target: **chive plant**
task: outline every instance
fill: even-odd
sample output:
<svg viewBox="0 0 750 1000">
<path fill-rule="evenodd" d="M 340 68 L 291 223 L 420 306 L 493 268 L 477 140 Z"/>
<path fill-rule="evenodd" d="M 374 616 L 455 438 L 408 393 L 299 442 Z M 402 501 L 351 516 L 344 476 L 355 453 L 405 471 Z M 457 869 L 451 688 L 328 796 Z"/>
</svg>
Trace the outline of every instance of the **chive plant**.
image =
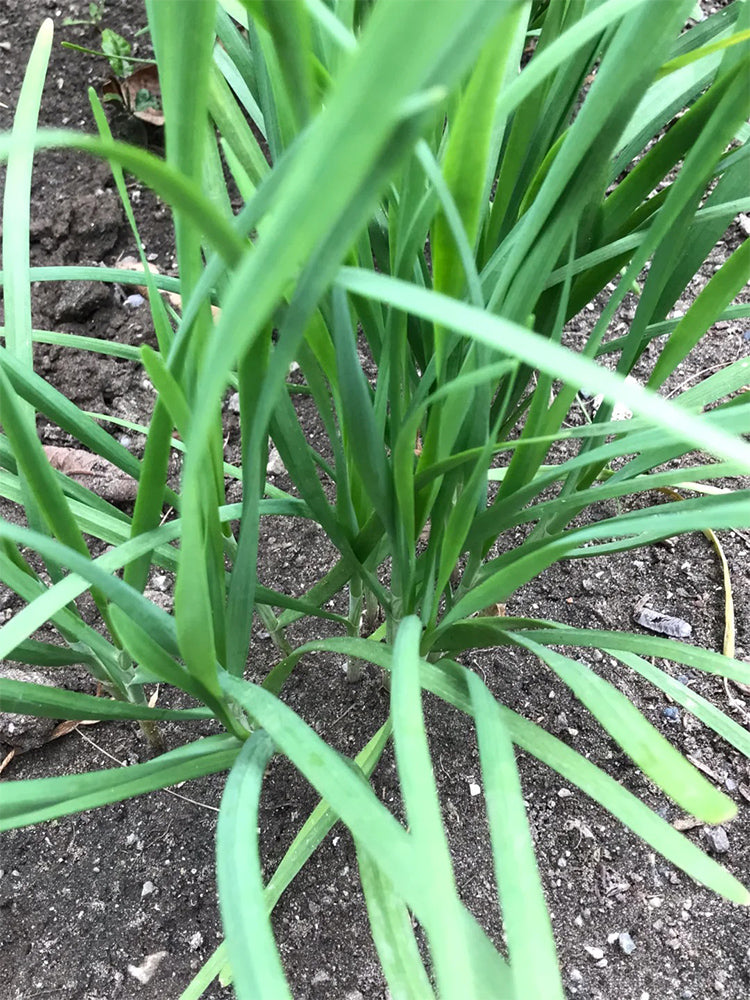
<svg viewBox="0 0 750 1000">
<path fill-rule="evenodd" d="M 67 719 L 217 719 L 226 730 L 127 769 L 4 783 L 2 828 L 41 822 L 211 773 L 229 771 L 218 822 L 216 875 L 226 940 L 183 995 L 194 999 L 223 968 L 241 999 L 290 997 L 268 913 L 335 821 L 342 820 L 354 839 L 374 940 L 394 998 L 560 997 L 564 996 L 513 752 L 520 746 L 585 792 L 687 874 L 738 904 L 750 901 L 748 889 L 617 782 L 544 729 L 499 702 L 461 656 L 486 647 L 520 646 L 561 679 L 644 773 L 682 808 L 708 824 L 731 819 L 736 807 L 669 744 L 618 689 L 572 656 L 576 647 L 597 647 L 662 689 L 745 755 L 750 748 L 747 730 L 653 665 L 655 657 L 747 683 L 749 669 L 732 657 L 672 639 L 529 618 L 479 615 L 557 562 L 631 550 L 683 532 L 750 527 L 749 491 L 711 486 L 750 473 L 748 362 L 741 359 L 667 400 L 658 390 L 716 320 L 750 315 L 750 307 L 732 304 L 750 275 L 750 241 L 733 251 L 685 312 L 674 314 L 689 283 L 738 212 L 748 210 L 750 4 L 736 2 L 686 30 L 693 0 L 366 2 L 362 0 L 148 0 L 146 8 L 159 71 L 166 124 L 166 159 L 112 139 L 98 99 L 90 96 L 98 134 L 37 130 L 36 120 L 53 31 L 45 21 L 31 55 L 11 134 L 0 135 L 0 155 L 7 165 L 3 229 L 4 346 L 0 350 L 0 493 L 24 510 L 26 526 L 0 521 L 0 578 L 25 604 L 0 630 L 0 657 L 40 665 L 83 664 L 113 697 L 108 699 L 0 679 L 3 710 Z M 30 281 L 92 280 L 146 283 L 159 347 L 137 355 L 157 393 L 141 461 L 35 373 L 34 339 L 73 346 L 72 338 L 31 328 Z M 33 152 L 50 147 L 75 149 L 108 160 L 140 248 L 123 172 L 134 174 L 173 208 L 179 282 L 149 273 L 78 267 L 29 268 L 29 199 Z M 506 946 L 497 949 L 457 896 L 420 703 L 425 689 L 471 716 L 476 729 Z M 284 703 L 284 684 L 303 657 L 318 651 L 376 664 L 390 675 L 390 717 L 375 733 L 364 727 L 354 767 Z M 312 520 L 338 551 L 332 568 L 299 598 L 259 584 L 256 571 L 261 520 L 271 515 Z M 263 885 L 256 828 L 263 772 L 272 754 L 284 754 L 322 796 L 272 878 Z M 134 510 L 126 515 L 49 466 L 35 431 L 37 412 L 139 481 Z M 367 780 L 392 737 L 408 828 L 380 802 Z M 325 460 L 307 442 L 286 381 L 294 360 L 329 440 Z M 279 660 L 261 685 L 245 681 L 255 613 L 277 638 Z M 223 463 L 222 398 L 231 383 L 239 393 L 243 459 L 236 468 Z M 176 572 L 174 614 L 149 602 L 143 590 L 153 566 Z M 156 680 L 185 691 L 198 705 L 181 711 L 148 707 L 143 686 Z M 293 647 L 284 630 L 299 619 L 332 620 L 341 634 Z M 605 400 L 586 427 L 563 427 L 581 387 L 595 387 Z M 580 351 L 565 346 L 566 323 L 596 298 L 597 310 Z M 282 457 L 293 488 L 286 493 L 264 482 L 269 437 Z M 641 283 L 634 317 L 623 336 L 610 336 L 613 318 L 637 278 Z M 167 459 L 175 446 L 185 449 L 180 488 L 166 485 Z M 655 360 L 645 385 L 626 378 L 652 343 Z M 692 498 L 665 505 L 654 491 L 688 482 Z M 157 290 L 178 285 L 182 315 L 168 313 Z M 245 201 L 237 216 L 229 209 L 224 166 Z M 602 500 L 631 497 L 614 517 L 588 510 Z M 89 338 L 74 346 L 125 356 L 119 344 Z M 242 502 L 225 502 L 225 476 L 242 480 Z M 84 617 L 75 601 L 90 590 L 100 618 Z M 411 918 L 423 927 L 430 954 L 423 965 Z M 92 559 L 84 535 L 106 541 L 107 552 Z M 55 643 L 33 637 L 45 622 L 57 629 Z M 361 630 L 379 604 L 384 626 Z M 520 524 L 531 528 L 514 548 L 507 540 Z M 611 420 L 617 402 L 633 412 L 629 420 Z M 339 593 L 348 612 L 329 610 Z M 548 455 L 565 438 L 565 458 Z"/>
</svg>

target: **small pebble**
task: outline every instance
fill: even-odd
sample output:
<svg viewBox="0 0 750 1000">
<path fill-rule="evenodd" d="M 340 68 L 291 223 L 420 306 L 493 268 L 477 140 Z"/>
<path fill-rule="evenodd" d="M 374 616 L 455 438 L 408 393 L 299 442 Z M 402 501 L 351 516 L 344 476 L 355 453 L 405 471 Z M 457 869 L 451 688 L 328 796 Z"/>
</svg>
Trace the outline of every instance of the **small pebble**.
<svg viewBox="0 0 750 1000">
<path fill-rule="evenodd" d="M 469 782 L 469 790 L 472 797 L 478 796 L 481 792 L 481 787 L 477 783 L 473 782 Z"/>
<path fill-rule="evenodd" d="M 710 847 L 714 853 L 726 853 L 729 849 L 729 840 L 726 832 L 723 827 L 719 826 L 714 828 L 710 827 L 704 828 L 705 835 L 708 841 Z"/>
<path fill-rule="evenodd" d="M 199 949 L 203 943 L 203 936 L 200 931 L 196 931 L 191 937 L 189 941 L 189 949 L 192 951 Z"/>
<path fill-rule="evenodd" d="M 662 710 L 662 716 L 669 721 L 674 722 L 679 722 L 680 718 L 680 711 L 674 706 L 665 706 Z"/>
<path fill-rule="evenodd" d="M 124 299 L 123 306 L 126 308 L 134 310 L 139 308 L 144 304 L 145 300 L 142 295 L 136 293 L 128 296 Z"/>
<path fill-rule="evenodd" d="M 629 955 L 635 951 L 636 946 L 632 938 L 628 932 L 619 933 L 618 942 L 620 947 L 624 954 Z"/>
<path fill-rule="evenodd" d="M 575 982 L 581 982 L 583 979 L 583 974 L 577 969 L 575 968 L 570 971 L 570 979 Z"/>
<path fill-rule="evenodd" d="M 275 446 L 272 446 L 269 451 L 266 472 L 269 475 L 279 475 L 285 472 L 285 468 L 283 462 L 279 453 Z"/>
<path fill-rule="evenodd" d="M 690 678 L 684 674 L 680 674 L 676 679 L 680 684 L 687 685 L 690 683 Z"/>
<path fill-rule="evenodd" d="M 141 899 L 151 894 L 155 891 L 155 885 L 149 880 L 144 883 L 142 888 L 141 895 Z"/>
<path fill-rule="evenodd" d="M 594 961 L 599 961 L 604 957 L 604 953 L 602 949 L 597 947 L 588 945 L 584 945 L 584 949 Z"/>
</svg>

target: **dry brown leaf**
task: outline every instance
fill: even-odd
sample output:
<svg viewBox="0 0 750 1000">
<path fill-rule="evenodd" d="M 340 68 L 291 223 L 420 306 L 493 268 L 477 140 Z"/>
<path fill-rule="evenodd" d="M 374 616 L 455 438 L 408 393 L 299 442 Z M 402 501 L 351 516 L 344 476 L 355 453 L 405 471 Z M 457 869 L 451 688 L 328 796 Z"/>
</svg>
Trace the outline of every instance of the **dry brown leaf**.
<svg viewBox="0 0 750 1000">
<path fill-rule="evenodd" d="M 65 720 L 57 725 L 50 735 L 47 742 L 50 742 L 68 734 L 74 730 L 79 726 L 89 726 L 98 724 L 99 720 Z"/>
<path fill-rule="evenodd" d="M 137 496 L 138 482 L 109 461 L 89 452 L 79 449 L 56 446 L 44 446 L 44 451 L 53 468 L 83 485 L 110 503 L 120 503 L 133 501 Z"/>
<path fill-rule="evenodd" d="M 103 94 L 119 97 L 129 112 L 142 121 L 155 126 L 163 126 L 164 120 L 162 105 L 160 83 L 156 66 L 147 65 L 124 78 L 110 77 L 102 87 Z"/>
<path fill-rule="evenodd" d="M 722 780 L 718 774 L 712 770 L 699 759 L 693 755 L 689 754 L 686 754 L 686 759 L 707 776 L 719 784 L 722 784 Z"/>
<path fill-rule="evenodd" d="M 131 256 L 126 256 L 117 261 L 114 267 L 125 270 L 133 270 L 138 271 L 142 270 L 142 265 L 141 261 Z M 180 311 L 182 307 L 182 302 L 181 295 L 175 292 L 164 291 L 162 294 L 169 302 L 174 309 Z M 215 305 L 211 305 L 211 310 L 214 320 L 217 320 L 221 314 L 221 308 Z M 148 288 L 144 285 L 137 285 L 136 288 L 141 295 L 148 297 Z M 153 264 L 149 264 L 149 268 L 154 275 L 161 274 L 160 270 Z"/>
<path fill-rule="evenodd" d="M 483 617 L 502 617 L 506 616 L 506 603 L 494 603 L 478 612 L 478 616 Z"/>
</svg>

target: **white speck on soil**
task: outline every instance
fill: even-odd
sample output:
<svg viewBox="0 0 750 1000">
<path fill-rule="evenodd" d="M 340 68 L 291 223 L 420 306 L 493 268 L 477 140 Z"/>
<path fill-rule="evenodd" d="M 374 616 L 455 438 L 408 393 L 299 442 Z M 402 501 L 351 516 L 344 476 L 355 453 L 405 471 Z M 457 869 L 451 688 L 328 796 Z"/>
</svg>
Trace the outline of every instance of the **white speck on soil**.
<svg viewBox="0 0 750 1000">
<path fill-rule="evenodd" d="M 161 951 L 147 956 L 140 966 L 128 965 L 128 971 L 130 975 L 143 985 L 147 984 L 156 972 L 163 959 L 167 955 L 167 951 Z"/>
</svg>

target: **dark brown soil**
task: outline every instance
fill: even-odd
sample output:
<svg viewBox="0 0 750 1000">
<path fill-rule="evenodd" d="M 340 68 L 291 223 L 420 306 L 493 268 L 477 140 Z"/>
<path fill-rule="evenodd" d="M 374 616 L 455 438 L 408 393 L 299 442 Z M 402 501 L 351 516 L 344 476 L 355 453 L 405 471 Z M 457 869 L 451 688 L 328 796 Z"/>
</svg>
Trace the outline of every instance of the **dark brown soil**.
<svg viewBox="0 0 750 1000">
<path fill-rule="evenodd" d="M 176 998 L 221 939 L 214 875 L 214 826 L 224 778 L 220 776 L 3 836 L 0 846 L 0 984 L 7 1000 L 42 997 L 93 1000 Z M 713 995 L 739 1000 L 750 991 L 750 916 L 686 878 L 557 776 L 521 753 L 522 778 L 569 998 L 594 1000 L 698 1000 Z M 721 649 L 723 608 L 720 568 L 711 544 L 699 534 L 637 553 L 561 564 L 515 595 L 507 612 L 548 617 L 583 626 L 632 629 L 632 609 L 643 593 L 652 593 L 654 606 L 691 621 L 695 645 Z M 295 997 L 301 1000 L 380 1000 L 387 995 L 371 942 L 351 840 L 337 825 L 278 904 L 273 922 Z M 105 263 L 135 252 L 107 167 L 70 154 L 47 153 L 38 157 L 33 190 L 32 263 Z M 425 700 L 435 766 L 461 894 L 494 939 L 502 942 L 482 795 L 472 793 L 481 782 L 474 733 L 467 719 L 428 696 Z M 62 38 L 96 47 L 97 36 L 86 27 L 61 27 L 66 16 L 81 16 L 88 4 L 71 0 L 5 0 L 0 15 L 0 128 L 7 130 L 35 32 L 44 16 L 55 17 L 56 39 L 42 110 L 42 124 L 93 129 L 85 91 L 108 75 L 106 64 L 60 48 Z M 673 822 L 681 813 L 639 773 L 564 687 L 534 661 L 518 652 L 497 649 L 468 659 L 507 704 L 553 731 Z M 602 675 L 615 682 L 678 747 L 701 763 L 739 804 L 721 860 L 737 877 L 750 882 L 750 768 L 747 761 L 691 716 L 671 707 L 660 693 L 610 659 L 588 654 Z M 320 656 L 303 663 L 285 689 L 285 699 L 333 745 L 352 755 L 387 717 L 387 694 L 376 671 L 366 671 L 359 684 L 347 684 L 341 663 Z M 39 345 L 36 369 L 81 406 L 114 417 L 146 422 L 154 398 L 136 364 Z M 34 326 L 142 344 L 152 338 L 147 307 L 128 310 L 107 284 L 35 286 L 33 294 Z M 88 725 L 15 758 L 3 777 L 13 779 L 76 772 L 146 760 L 151 752 L 134 724 Z M 264 529 L 262 578 L 294 594 L 307 589 L 329 566 L 332 551 L 310 526 L 278 521 Z M 316 801 L 313 792 L 286 762 L 275 761 L 265 784 L 261 826 L 266 874 L 271 872 Z M 737 616 L 737 657 L 750 661 L 750 557 L 747 537 L 727 532 L 722 538 L 732 575 Z M 695 380 L 749 351 L 743 325 L 724 323 L 714 329 L 680 371 L 678 380 Z M 160 270 L 174 268 L 169 213 L 135 187 L 141 237 Z M 750 710 L 742 691 L 688 669 L 684 680 L 746 726 Z M 105 23 L 131 39 L 146 20 L 139 6 L 109 0 Z M 398 784 L 392 754 L 387 753 L 373 779 L 378 794 L 398 811 Z M 261 677 L 273 659 L 272 644 L 257 630 L 250 673 Z M 169 748 L 216 727 L 207 724 L 162 727 Z M 128 971 L 159 951 L 167 954 L 145 986 Z M 65 670 L 54 677 L 71 688 L 92 691 L 92 684 L 83 671 Z M 158 137 L 121 118 L 113 126 L 152 144 Z M 15 597 L 0 588 L 0 618 L 7 619 L 19 608 Z M 151 596 L 169 605 L 170 579 L 151 580 Z M 40 423 L 44 444 L 70 444 L 63 433 Z M 720 261 L 743 236 L 734 226 L 715 255 Z M 215 1000 L 232 994 L 215 983 L 204 995 Z M 636 947 L 626 955 L 616 939 L 624 931 Z M 709 849 L 707 834 L 699 826 L 687 834 Z M 137 453 L 143 441 L 128 431 L 129 446 Z M 594 960 L 584 946 L 602 949 L 604 958 Z M 19 516 L 3 503 L 1 516 Z"/>
</svg>

